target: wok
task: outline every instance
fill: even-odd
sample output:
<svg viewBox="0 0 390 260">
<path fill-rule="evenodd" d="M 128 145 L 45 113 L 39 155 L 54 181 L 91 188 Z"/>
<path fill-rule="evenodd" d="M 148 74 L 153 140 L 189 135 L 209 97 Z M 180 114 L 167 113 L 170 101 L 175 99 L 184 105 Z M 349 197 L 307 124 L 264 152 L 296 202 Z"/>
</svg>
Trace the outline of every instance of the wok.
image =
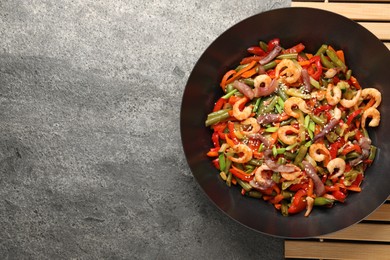
<svg viewBox="0 0 390 260">
<path fill-rule="evenodd" d="M 347 227 L 365 218 L 383 203 L 389 195 L 390 179 L 390 139 L 387 132 L 390 127 L 389 112 L 390 114 L 390 51 L 373 34 L 357 23 L 337 14 L 317 9 L 307 8 L 282 8 L 261 13 L 243 20 L 220 35 L 204 52 L 194 67 L 186 85 L 182 100 L 180 120 L 182 144 L 187 161 L 193 175 L 203 191 L 220 210 L 242 225 L 265 234 L 286 238 L 307 238 L 331 233 Z M 218 172 L 213 166 L 206 154 L 211 146 L 211 130 L 203 126 L 207 115 L 211 111 L 215 101 L 221 96 L 222 92 L 218 86 L 222 76 L 229 69 L 234 68 L 246 54 L 246 48 L 255 45 L 261 40 L 267 41 L 276 37 L 280 38 L 283 46 L 292 46 L 300 42 L 304 43 L 308 52 L 315 52 L 323 42 L 345 51 L 347 64 L 363 87 L 373 87 L 379 89 L 382 94 L 382 103 L 379 109 L 382 115 L 380 126 L 369 131 L 373 144 L 378 147 L 376 159 L 366 173 L 361 192 L 350 194 L 344 204 L 338 204 L 331 208 L 317 208 L 306 218 L 302 214 L 284 217 L 269 203 L 242 196 L 236 187 L 229 188 L 220 178 Z"/>
</svg>

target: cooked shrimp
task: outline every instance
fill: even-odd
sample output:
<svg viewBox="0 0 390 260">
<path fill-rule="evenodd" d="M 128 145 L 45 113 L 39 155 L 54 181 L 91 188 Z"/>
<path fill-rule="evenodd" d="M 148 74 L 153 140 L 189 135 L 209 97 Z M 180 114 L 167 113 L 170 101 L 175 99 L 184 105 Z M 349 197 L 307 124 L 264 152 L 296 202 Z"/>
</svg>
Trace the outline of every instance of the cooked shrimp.
<svg viewBox="0 0 390 260">
<path fill-rule="evenodd" d="M 238 144 L 232 147 L 235 153 L 239 155 L 239 157 L 228 156 L 229 159 L 234 162 L 239 163 L 245 163 L 251 160 L 253 155 L 253 152 L 247 145 L 243 144 Z"/>
<path fill-rule="evenodd" d="M 255 134 L 260 131 L 260 126 L 258 122 L 257 123 L 257 119 L 253 118 L 249 118 L 241 122 L 241 125 L 251 125 L 251 129 L 248 131 L 240 131 L 245 135 Z"/>
<path fill-rule="evenodd" d="M 299 134 L 299 130 L 291 126 L 281 126 L 277 131 L 278 137 L 284 144 L 291 145 L 297 142 L 298 137 L 294 134 Z M 288 132 L 292 132 L 293 134 L 287 134 Z"/>
<path fill-rule="evenodd" d="M 324 144 L 318 143 L 314 143 L 316 144 L 312 144 L 309 149 L 309 154 L 315 161 L 320 162 L 325 160 L 327 158 L 325 157 L 330 157 L 330 155 L 329 151 Z"/>
<path fill-rule="evenodd" d="M 344 172 L 346 167 L 346 161 L 340 158 L 336 158 L 331 160 L 330 160 L 326 167 L 327 167 L 328 170 L 330 174 L 333 174 L 336 168 L 337 169 L 338 169 L 337 173 L 335 174 L 331 177 L 332 179 L 340 177 Z"/>
<path fill-rule="evenodd" d="M 260 75 L 256 77 L 255 76 L 254 82 L 254 86 L 255 88 L 260 87 L 268 87 L 270 84 L 272 80 L 271 77 L 270 77 L 266 74 L 262 74 Z"/>
<path fill-rule="evenodd" d="M 362 100 L 370 99 L 374 99 L 375 101 L 374 105 L 372 107 L 376 108 L 380 105 L 382 98 L 381 99 L 381 94 L 377 89 L 373 88 L 366 88 L 362 90 L 361 97 L 364 99 Z"/>
<path fill-rule="evenodd" d="M 243 120 L 247 119 L 250 115 L 252 111 L 252 106 L 248 106 L 243 109 L 241 112 L 240 107 L 240 106 L 246 103 L 249 100 L 245 97 L 241 98 L 241 99 L 234 103 L 233 108 L 233 116 L 238 120 Z"/>
<path fill-rule="evenodd" d="M 362 90 L 360 88 L 356 93 L 356 94 L 353 98 L 349 100 L 344 98 L 340 100 L 340 104 L 346 108 L 350 108 L 357 104 L 360 98 Z"/>
<path fill-rule="evenodd" d="M 291 97 L 287 99 L 284 104 L 284 109 L 285 113 L 295 118 L 299 118 L 299 113 L 293 111 L 293 107 L 296 106 L 303 112 L 306 113 L 310 113 L 310 111 L 307 106 L 306 102 L 301 98 L 295 97 Z"/>
<path fill-rule="evenodd" d="M 324 90 L 314 90 L 313 92 L 312 90 L 311 97 L 317 99 L 319 101 L 321 101 L 325 99 L 326 97 L 326 91 Z"/>
<path fill-rule="evenodd" d="M 284 81 L 290 84 L 295 83 L 301 76 L 301 69 L 291 60 L 287 59 L 283 59 L 276 67 L 275 70 L 275 74 L 276 78 L 283 77 Z"/>
<path fill-rule="evenodd" d="M 326 98 L 329 104 L 332 105 L 336 105 L 340 102 L 342 94 L 341 89 L 337 86 L 332 85 L 334 84 L 328 84 L 327 90 L 326 93 Z M 333 96 L 332 94 L 333 92 Z"/>
<path fill-rule="evenodd" d="M 338 120 L 341 119 L 342 112 L 341 111 L 339 108 L 335 107 L 333 111 L 333 117 Z"/>
<path fill-rule="evenodd" d="M 289 165 L 294 166 L 295 170 L 294 172 L 281 172 L 281 175 L 285 180 L 290 181 L 294 180 L 303 174 L 302 173 L 302 172 L 300 168 L 293 164 L 286 164 L 286 166 Z"/>
<path fill-rule="evenodd" d="M 371 120 L 368 125 L 371 127 L 375 127 L 379 125 L 380 121 L 380 113 L 376 108 L 372 107 L 369 108 L 363 112 L 363 114 L 361 118 L 361 124 L 363 128 L 365 128 L 366 122 L 367 117 L 371 118 Z"/>
<path fill-rule="evenodd" d="M 255 170 L 255 172 L 254 176 L 256 181 L 261 185 L 265 183 L 266 181 L 267 180 L 263 178 L 262 173 L 265 170 L 270 170 L 270 168 L 265 164 L 262 165 Z"/>
</svg>

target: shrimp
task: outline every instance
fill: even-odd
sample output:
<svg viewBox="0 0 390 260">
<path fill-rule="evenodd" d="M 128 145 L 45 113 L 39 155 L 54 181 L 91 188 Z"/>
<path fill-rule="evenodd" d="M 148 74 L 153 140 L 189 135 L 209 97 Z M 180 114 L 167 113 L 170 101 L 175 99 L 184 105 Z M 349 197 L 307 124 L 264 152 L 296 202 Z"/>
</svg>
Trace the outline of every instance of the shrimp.
<svg viewBox="0 0 390 260">
<path fill-rule="evenodd" d="M 372 107 L 369 108 L 363 112 L 363 114 L 361 118 L 361 124 L 363 128 L 365 128 L 367 116 L 368 117 L 372 118 L 368 125 L 371 127 L 375 127 L 379 125 L 380 121 L 380 113 L 376 108 Z"/>
<path fill-rule="evenodd" d="M 324 144 L 316 143 L 314 144 L 312 144 L 309 149 L 309 154 L 315 161 L 320 162 L 325 160 L 327 158 L 325 157 L 330 157 L 330 155 L 329 151 Z"/>
<path fill-rule="evenodd" d="M 375 101 L 374 105 L 371 107 L 376 108 L 380 105 L 382 99 L 381 96 L 381 94 L 377 89 L 373 88 L 366 88 L 362 90 L 361 97 L 364 99 L 362 100 L 370 99 L 374 99 Z"/>
<path fill-rule="evenodd" d="M 248 100 L 246 97 L 241 98 L 241 99 L 234 103 L 233 108 L 233 116 L 238 120 L 243 120 L 248 119 L 252 111 L 252 106 L 248 106 L 243 109 L 241 112 L 240 107 L 240 106 L 245 104 Z"/>
<path fill-rule="evenodd" d="M 331 177 L 332 179 L 340 177 L 344 172 L 346 167 L 346 161 L 340 158 L 336 158 L 331 160 L 330 160 L 326 167 L 327 167 L 328 170 L 330 174 L 333 174 L 336 168 L 338 169 L 337 173 L 335 174 Z"/>
<path fill-rule="evenodd" d="M 360 88 L 356 93 L 356 94 L 353 98 L 349 100 L 344 98 L 340 100 L 340 104 L 346 108 L 350 108 L 357 104 L 360 98 L 362 90 Z"/>
<path fill-rule="evenodd" d="M 297 142 L 298 137 L 295 135 L 287 134 L 287 132 L 291 132 L 295 134 L 299 134 L 299 130 L 291 126 L 286 125 L 288 126 L 283 126 L 278 129 L 277 131 L 278 137 L 284 144 L 291 145 Z"/>
<path fill-rule="evenodd" d="M 240 131 L 245 135 L 255 134 L 260 131 L 260 126 L 257 121 L 257 119 L 253 118 L 249 118 L 244 121 L 241 122 L 241 125 L 251 125 L 251 129 L 248 131 Z"/>
<path fill-rule="evenodd" d="M 281 176 L 286 180 L 288 181 L 292 181 L 296 179 L 297 178 L 302 175 L 302 172 L 300 168 L 293 164 L 286 164 L 286 166 L 293 166 L 295 170 L 296 171 L 290 172 L 281 172 Z"/>
<path fill-rule="evenodd" d="M 286 59 L 284 59 L 276 66 L 275 71 L 275 77 L 278 78 L 281 76 L 285 76 L 284 81 L 290 84 L 295 83 L 301 76 L 301 70 L 292 60 Z"/>
<path fill-rule="evenodd" d="M 315 90 L 311 92 L 311 97 L 317 99 L 319 101 L 321 101 L 325 99 L 326 97 L 326 91 L 324 90 Z"/>
<path fill-rule="evenodd" d="M 340 120 L 341 118 L 342 113 L 340 109 L 337 107 L 335 107 L 333 111 L 333 115 L 335 119 Z"/>
<path fill-rule="evenodd" d="M 284 110 L 286 114 L 295 118 L 299 118 L 300 117 L 299 113 L 293 111 L 293 107 L 296 106 L 303 112 L 306 113 L 310 113 L 310 111 L 307 106 L 306 102 L 301 98 L 295 97 L 291 97 L 287 99 L 284 104 Z"/>
<path fill-rule="evenodd" d="M 328 84 L 328 85 L 326 93 L 326 98 L 329 104 L 332 105 L 336 105 L 340 102 L 342 94 L 341 89 L 337 86 L 331 85 L 333 84 Z M 332 94 L 333 91 L 333 96 Z"/>
<path fill-rule="evenodd" d="M 229 159 L 234 162 L 239 163 L 245 163 L 251 160 L 253 155 L 253 152 L 247 145 L 243 144 L 238 144 L 232 147 L 235 153 L 239 155 L 239 157 L 228 156 L 228 160 Z"/>
<path fill-rule="evenodd" d="M 255 179 L 260 185 L 264 184 L 267 180 L 262 176 L 262 172 L 265 170 L 270 170 L 270 168 L 265 164 L 262 165 L 255 170 L 255 174 L 254 175 Z"/>
</svg>

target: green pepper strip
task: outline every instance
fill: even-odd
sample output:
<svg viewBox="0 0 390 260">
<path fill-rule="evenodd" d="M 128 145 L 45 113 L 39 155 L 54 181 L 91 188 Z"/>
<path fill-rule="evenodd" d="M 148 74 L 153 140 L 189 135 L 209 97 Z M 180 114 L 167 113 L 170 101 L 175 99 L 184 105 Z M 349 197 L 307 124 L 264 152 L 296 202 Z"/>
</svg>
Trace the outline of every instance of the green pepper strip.
<svg viewBox="0 0 390 260">
<path fill-rule="evenodd" d="M 236 179 L 239 184 L 244 190 L 248 192 L 249 191 L 253 188 L 252 187 L 249 183 L 245 182 L 238 178 L 236 178 Z"/>
<path fill-rule="evenodd" d="M 210 126 L 211 125 L 218 123 L 228 118 L 229 118 L 229 109 L 227 109 L 225 110 L 216 111 L 221 113 L 217 114 L 214 114 L 210 116 L 209 114 L 208 118 L 205 123 L 206 127 Z M 220 112 L 221 111 L 223 112 Z"/>
<path fill-rule="evenodd" d="M 331 50 L 332 49 L 327 49 L 326 52 L 327 56 L 331 59 L 331 61 L 339 67 L 342 68 L 343 72 L 345 72 L 346 68 L 346 66 L 342 60 L 340 60 L 335 51 Z"/>
<path fill-rule="evenodd" d="M 326 67 L 327 68 L 333 68 L 336 66 L 323 55 L 325 54 L 320 54 L 321 61 L 322 65 Z"/>
<path fill-rule="evenodd" d="M 223 99 L 227 99 L 233 95 L 238 91 L 237 89 L 233 89 L 233 90 L 227 93 L 226 95 L 222 96 Z"/>
<path fill-rule="evenodd" d="M 252 190 L 248 192 L 248 196 L 252 197 L 253 198 L 258 198 L 258 199 L 262 198 L 263 194 L 261 192 Z"/>
<path fill-rule="evenodd" d="M 286 94 L 286 90 L 285 86 L 281 85 L 281 87 L 280 85 L 278 89 L 277 87 L 277 95 L 284 101 L 286 101 L 288 99 L 288 95 Z"/>
<path fill-rule="evenodd" d="M 276 57 L 276 59 L 297 59 L 298 55 L 297 53 L 289 53 L 287 54 L 282 54 Z"/>
<path fill-rule="evenodd" d="M 272 61 L 264 65 L 263 66 L 263 67 L 266 71 L 273 68 L 277 66 L 277 65 L 276 61 Z"/>
<path fill-rule="evenodd" d="M 264 101 L 261 105 L 259 110 L 259 114 L 261 114 L 270 113 L 273 109 L 274 111 L 274 108 L 278 100 L 278 97 L 276 96 L 275 95 L 267 106 L 264 105 Z"/>
<path fill-rule="evenodd" d="M 321 45 L 321 46 L 316 53 L 315 56 L 319 56 L 321 54 L 325 53 L 325 52 L 328 48 L 329 47 L 325 44 Z"/>
<path fill-rule="evenodd" d="M 325 124 L 325 123 L 320 117 L 313 114 L 310 114 L 310 117 L 313 122 L 317 124 L 322 126 L 322 128 Z"/>
<path fill-rule="evenodd" d="M 255 113 L 258 111 L 261 100 L 261 98 L 258 98 L 256 101 L 256 102 L 253 108 L 252 112 Z"/>
<path fill-rule="evenodd" d="M 377 147 L 376 147 L 372 145 L 371 145 L 370 149 L 370 153 L 368 159 L 369 160 L 373 161 L 374 160 L 376 155 Z"/>
<path fill-rule="evenodd" d="M 314 206 L 322 206 L 326 205 L 331 204 L 335 201 L 333 200 L 322 197 L 316 197 L 314 200 Z"/>
<path fill-rule="evenodd" d="M 297 156 L 295 157 L 294 164 L 297 165 L 302 162 L 307 153 L 308 149 L 309 148 L 304 145 L 303 145 L 299 148 Z"/>
</svg>

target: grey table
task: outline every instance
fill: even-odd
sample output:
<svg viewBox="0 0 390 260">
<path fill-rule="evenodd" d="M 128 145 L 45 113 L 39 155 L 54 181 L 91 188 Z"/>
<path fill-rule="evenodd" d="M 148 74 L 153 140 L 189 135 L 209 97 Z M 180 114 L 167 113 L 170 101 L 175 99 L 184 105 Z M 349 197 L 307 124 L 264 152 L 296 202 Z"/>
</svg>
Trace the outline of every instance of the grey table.
<svg viewBox="0 0 390 260">
<path fill-rule="evenodd" d="M 188 77 L 196 61 L 211 42 L 220 34 L 238 21 L 265 10 L 289 6 L 289 1 L 254 0 L 240 1 L 172 1 L 168 0 L 152 1 L 131 0 L 127 1 L 98 1 L 0 0 L 0 253 L 1 259 L 283 259 L 283 241 L 248 229 L 233 221 L 213 206 L 200 189 L 191 175 L 181 147 L 179 117 L 182 94 Z"/>
</svg>

